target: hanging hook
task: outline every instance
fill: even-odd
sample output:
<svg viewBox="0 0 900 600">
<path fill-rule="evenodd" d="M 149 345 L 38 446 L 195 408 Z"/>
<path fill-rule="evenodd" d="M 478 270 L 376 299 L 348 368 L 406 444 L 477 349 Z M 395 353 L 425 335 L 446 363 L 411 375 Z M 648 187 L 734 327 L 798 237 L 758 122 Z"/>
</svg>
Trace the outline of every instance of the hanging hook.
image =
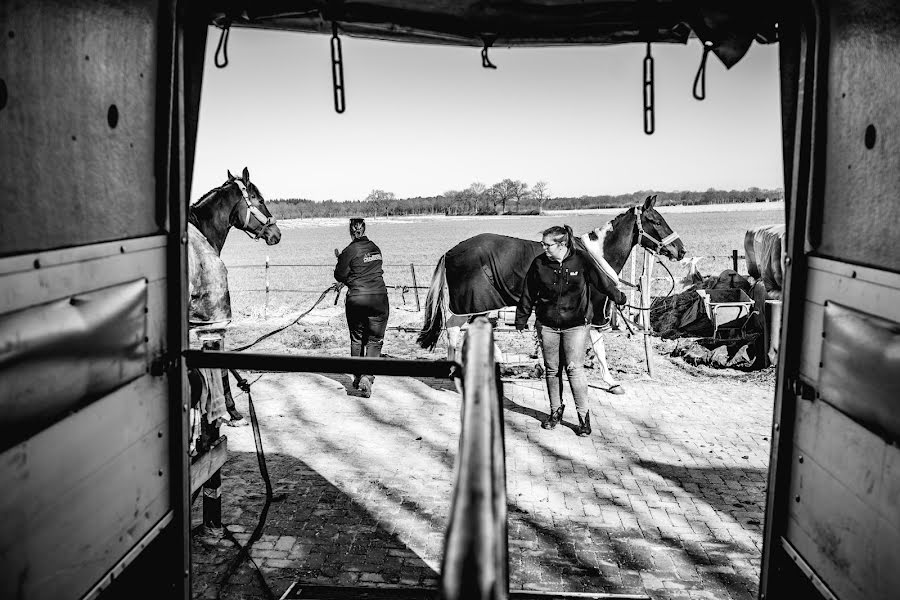
<svg viewBox="0 0 900 600">
<path fill-rule="evenodd" d="M 643 103 L 644 133 L 651 136 L 655 130 L 654 84 L 654 61 L 651 52 L 651 43 L 647 41 L 646 50 L 646 55 L 643 61 Z"/>
<path fill-rule="evenodd" d="M 222 28 L 222 30 L 215 54 L 214 63 L 216 67 L 221 69 L 226 67 L 229 63 L 228 59 L 227 50 L 228 41 L 230 33 L 230 22 L 226 21 Z M 222 55 L 224 60 L 220 62 L 220 52 Z"/>
<path fill-rule="evenodd" d="M 490 60 L 488 54 L 488 50 L 491 45 L 493 41 L 486 37 L 483 37 L 483 47 L 481 52 L 482 64 L 483 68 L 497 69 L 497 67 Z"/>
<path fill-rule="evenodd" d="M 335 111 L 339 114 L 345 112 L 345 101 L 342 51 L 341 42 L 338 36 L 338 23 L 332 22 L 331 54 L 334 102 Z"/>
<path fill-rule="evenodd" d="M 705 84 L 706 78 L 706 67 L 708 55 L 712 49 L 713 43 L 707 40 L 704 44 L 700 65 L 696 74 L 693 87 L 693 97 L 700 101 L 704 100 L 706 96 Z M 698 82 L 700 91 L 698 92 Z"/>
</svg>

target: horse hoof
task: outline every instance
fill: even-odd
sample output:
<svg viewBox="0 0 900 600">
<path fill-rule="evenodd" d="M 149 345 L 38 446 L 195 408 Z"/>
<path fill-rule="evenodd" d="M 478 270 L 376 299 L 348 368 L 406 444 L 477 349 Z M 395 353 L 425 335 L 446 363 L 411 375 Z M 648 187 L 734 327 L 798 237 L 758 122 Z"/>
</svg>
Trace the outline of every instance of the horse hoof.
<svg viewBox="0 0 900 600">
<path fill-rule="evenodd" d="M 362 392 L 363 397 L 370 398 L 372 390 L 372 385 L 368 378 L 363 377 L 359 383 L 359 388 Z"/>
<path fill-rule="evenodd" d="M 238 419 L 233 419 L 229 421 L 226 421 L 226 425 L 230 427 L 243 427 L 249 425 L 248 421 L 243 418 Z"/>
<path fill-rule="evenodd" d="M 605 390 L 609 393 L 616 395 L 620 395 L 625 394 L 625 390 L 623 389 L 621 385 L 617 384 L 617 385 L 612 386 L 607 390 Z"/>
</svg>

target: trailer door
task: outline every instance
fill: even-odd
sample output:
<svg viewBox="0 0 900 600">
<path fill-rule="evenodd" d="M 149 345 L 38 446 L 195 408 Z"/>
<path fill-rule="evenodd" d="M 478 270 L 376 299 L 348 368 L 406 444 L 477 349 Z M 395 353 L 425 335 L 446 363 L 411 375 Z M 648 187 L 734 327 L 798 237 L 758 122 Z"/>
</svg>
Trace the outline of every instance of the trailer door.
<svg viewBox="0 0 900 600">
<path fill-rule="evenodd" d="M 183 401 L 186 377 L 177 358 L 184 348 L 184 261 L 181 243 L 186 188 L 181 113 L 181 59 L 175 3 L 153 0 L 52 2 L 0 2 L 2 85 L 0 108 L 0 190 L 4 215 L 0 219 L 0 546 L 0 598 L 188 597 L 186 410 Z"/>
<path fill-rule="evenodd" d="M 851 600 L 896 598 L 900 583 L 900 373 L 900 245 L 896 231 L 900 220 L 900 86 L 900 4 L 861 0 L 811 5 L 780 23 L 785 142 L 786 193 L 790 207 L 787 281 L 776 399 L 761 586 L 762 599 L 817 597 Z"/>
</svg>

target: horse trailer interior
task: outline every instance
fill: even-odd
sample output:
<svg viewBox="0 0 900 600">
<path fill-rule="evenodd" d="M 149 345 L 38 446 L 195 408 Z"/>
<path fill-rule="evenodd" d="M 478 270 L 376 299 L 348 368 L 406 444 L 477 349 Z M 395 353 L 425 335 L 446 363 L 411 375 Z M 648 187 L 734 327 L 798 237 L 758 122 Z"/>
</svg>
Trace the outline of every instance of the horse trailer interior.
<svg viewBox="0 0 900 600">
<path fill-rule="evenodd" d="M 900 581 L 900 248 L 894 233 L 900 218 L 900 3 L 880 0 L 687 2 L 611 1 L 460 2 L 280 0 L 266 2 L 149 0 L 1 1 L 2 65 L 0 72 L 0 188 L 5 219 L 0 220 L 0 483 L 0 597 L 31 600 L 47 598 L 190 597 L 190 481 L 187 360 L 187 214 L 208 26 L 262 28 L 474 47 L 502 46 L 684 42 L 692 31 L 729 67 L 755 42 L 779 43 L 787 234 L 785 285 L 759 598 L 885 599 L 897 597 Z M 471 536 L 458 530 L 447 538 L 469 540 L 449 551 L 444 590 L 448 597 L 507 596 L 505 506 L 496 505 L 499 495 L 483 509 L 505 521 L 492 523 L 493 554 L 472 554 Z M 489 445 L 494 455 L 474 462 L 502 484 L 502 417 L 487 411 L 479 418 L 500 419 Z M 489 562 L 492 585 L 465 587 L 469 560 Z M 335 79 L 335 108 L 343 111 L 343 86 Z M 492 399 L 489 368 L 478 392 Z M 493 342 L 482 324 L 477 337 L 486 349 Z M 492 351 L 475 351 L 483 362 Z"/>
</svg>

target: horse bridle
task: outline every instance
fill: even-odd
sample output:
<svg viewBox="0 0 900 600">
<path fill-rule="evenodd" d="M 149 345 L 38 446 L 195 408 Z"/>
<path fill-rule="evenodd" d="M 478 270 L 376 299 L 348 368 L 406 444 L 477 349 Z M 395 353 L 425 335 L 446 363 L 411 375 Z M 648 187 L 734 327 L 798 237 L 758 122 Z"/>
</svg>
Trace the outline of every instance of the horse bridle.
<svg viewBox="0 0 900 600">
<path fill-rule="evenodd" d="M 259 239 L 267 226 L 276 224 L 276 218 L 264 215 L 260 209 L 251 202 L 249 192 L 243 181 L 239 179 L 232 180 L 237 186 L 241 193 L 246 206 L 244 221 L 241 230 L 254 240 Z M 250 221 L 251 213 L 261 225 L 257 231 L 253 232 L 247 229 Z"/>
<path fill-rule="evenodd" d="M 643 228 L 641 223 L 643 210 L 639 207 L 633 207 L 636 215 L 636 225 L 638 233 L 638 239 L 637 243 L 639 244 L 644 237 L 657 246 L 655 249 L 649 249 L 647 250 L 654 254 L 658 254 L 662 249 L 664 247 L 681 238 L 679 237 L 681 236 L 674 231 L 663 239 L 659 240 L 647 233 Z"/>
</svg>

